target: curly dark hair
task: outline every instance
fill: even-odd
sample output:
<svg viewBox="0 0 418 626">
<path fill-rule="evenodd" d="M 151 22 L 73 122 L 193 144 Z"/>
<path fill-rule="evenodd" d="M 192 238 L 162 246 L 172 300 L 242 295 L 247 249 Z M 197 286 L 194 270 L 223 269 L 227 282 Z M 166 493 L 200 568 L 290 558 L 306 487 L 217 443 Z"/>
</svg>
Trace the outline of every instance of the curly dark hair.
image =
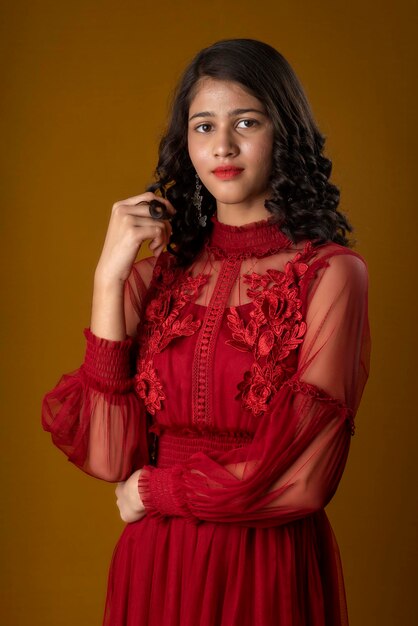
<svg viewBox="0 0 418 626">
<path fill-rule="evenodd" d="M 154 173 L 156 181 L 146 189 L 167 198 L 177 211 L 171 221 L 172 232 L 167 251 L 176 256 L 178 265 L 187 265 L 197 256 L 214 225 L 209 218 L 216 212 L 216 200 L 202 183 L 202 213 L 208 216 L 206 227 L 199 225 L 192 200 L 195 190 L 195 170 L 189 156 L 187 144 L 189 108 L 201 78 L 206 77 L 236 82 L 263 103 L 274 126 L 273 163 L 269 184 L 272 192 L 270 199 L 265 199 L 264 206 L 271 213 L 283 232 L 295 243 L 303 239 L 315 240 L 319 244 L 331 241 L 350 248 L 355 244 L 346 238 L 346 232 L 354 229 L 344 214 L 337 210 L 340 197 L 339 189 L 329 181 L 333 162 L 322 154 L 325 141 L 314 120 L 311 109 L 300 82 L 286 59 L 270 45 L 256 39 L 240 38 L 220 40 L 199 52 L 184 71 L 172 96 L 171 111 L 166 132 L 160 141 L 158 164 Z"/>
</svg>

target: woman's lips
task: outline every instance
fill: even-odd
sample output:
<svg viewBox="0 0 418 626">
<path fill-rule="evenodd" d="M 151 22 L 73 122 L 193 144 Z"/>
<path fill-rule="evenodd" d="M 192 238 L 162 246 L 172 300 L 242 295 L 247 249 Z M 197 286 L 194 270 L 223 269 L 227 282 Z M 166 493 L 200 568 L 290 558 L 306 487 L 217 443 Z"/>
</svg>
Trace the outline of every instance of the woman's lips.
<svg viewBox="0 0 418 626">
<path fill-rule="evenodd" d="M 243 170 L 243 168 L 224 168 L 226 169 L 222 169 L 214 170 L 213 173 L 219 178 L 224 179 L 228 179 L 233 178 L 239 175 Z"/>
</svg>

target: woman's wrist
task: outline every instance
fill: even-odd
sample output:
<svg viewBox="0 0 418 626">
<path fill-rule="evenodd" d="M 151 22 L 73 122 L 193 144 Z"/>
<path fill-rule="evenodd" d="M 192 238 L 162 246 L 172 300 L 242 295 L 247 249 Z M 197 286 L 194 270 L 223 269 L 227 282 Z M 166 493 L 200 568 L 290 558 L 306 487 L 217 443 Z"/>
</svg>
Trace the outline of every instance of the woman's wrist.
<svg viewBox="0 0 418 626">
<path fill-rule="evenodd" d="M 126 337 L 126 327 L 124 309 L 124 284 L 118 281 L 108 282 L 95 279 L 92 303 L 92 308 L 90 329 L 96 336 L 115 341 L 123 341 Z"/>
</svg>

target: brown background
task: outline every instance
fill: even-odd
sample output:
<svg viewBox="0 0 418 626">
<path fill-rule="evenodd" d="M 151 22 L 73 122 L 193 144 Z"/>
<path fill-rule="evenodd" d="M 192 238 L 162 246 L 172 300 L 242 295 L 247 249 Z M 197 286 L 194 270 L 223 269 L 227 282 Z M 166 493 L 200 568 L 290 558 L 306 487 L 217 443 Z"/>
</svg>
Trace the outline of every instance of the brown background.
<svg viewBox="0 0 418 626">
<path fill-rule="evenodd" d="M 115 542 L 123 527 L 116 508 L 113 485 L 90 478 L 72 466 L 52 444 L 40 424 L 40 400 L 64 372 L 73 371 L 81 362 L 84 351 L 83 328 L 89 325 L 93 274 L 99 257 L 113 202 L 142 192 L 152 176 L 170 94 L 183 67 L 199 49 L 225 37 L 254 37 L 274 45 L 291 63 L 305 87 L 319 125 L 327 137 L 326 153 L 333 161 L 333 180 L 341 189 L 341 206 L 356 228 L 357 250 L 367 258 L 370 276 L 370 313 L 373 347 L 371 374 L 357 418 L 357 428 L 343 480 L 327 510 L 339 543 L 343 562 L 351 626 L 413 625 L 414 621 L 417 517 L 414 510 L 417 418 L 413 392 L 417 385 L 413 356 L 416 351 L 416 202 L 413 197 L 416 143 L 416 93 L 411 92 L 415 61 L 412 2 L 320 2 L 217 0 L 200 4 L 190 0 L 168 1 L 54 1 L 6 3 L 0 40 L 3 65 L 1 133 L 2 323 L 4 354 L 2 381 L 2 537 L 1 624 L 12 626 L 100 626 L 108 567 Z"/>
</svg>

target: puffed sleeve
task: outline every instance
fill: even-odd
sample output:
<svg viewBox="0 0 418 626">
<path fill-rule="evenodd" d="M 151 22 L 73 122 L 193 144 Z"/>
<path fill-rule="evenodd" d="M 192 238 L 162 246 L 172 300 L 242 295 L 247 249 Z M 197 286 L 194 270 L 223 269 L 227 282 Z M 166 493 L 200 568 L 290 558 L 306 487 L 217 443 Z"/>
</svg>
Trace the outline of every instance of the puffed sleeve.
<svg viewBox="0 0 418 626">
<path fill-rule="evenodd" d="M 83 362 L 79 368 L 62 376 L 54 388 L 45 395 L 42 402 L 42 427 L 50 433 L 54 444 L 66 454 L 68 460 L 88 474 L 104 480 L 113 482 L 125 480 L 132 472 L 149 462 L 149 452 L 145 406 L 134 390 L 135 361 L 138 347 L 135 332 L 119 342 L 96 336 L 89 328 L 84 328 L 85 354 Z M 138 267 L 148 267 L 146 263 L 137 262 L 134 266 L 125 284 L 124 297 L 126 328 L 135 329 L 140 319 L 142 302 L 146 292 L 145 283 Z"/>
<path fill-rule="evenodd" d="M 368 275 L 366 263 L 360 255 L 346 249 L 346 253 L 332 255 L 314 274 L 306 300 L 306 332 L 298 354 L 298 363 L 296 373 L 279 388 L 259 422 L 253 441 L 246 447 L 209 455 L 199 452 L 194 454 L 185 462 L 166 469 L 145 465 L 137 485 L 148 514 L 158 517 L 169 515 L 183 516 L 195 524 L 201 520 L 231 523 L 248 526 L 275 526 L 287 523 L 310 514 L 326 506 L 336 491 L 345 466 L 354 429 L 354 419 L 368 377 L 371 341 L 368 318 Z"/>
</svg>

